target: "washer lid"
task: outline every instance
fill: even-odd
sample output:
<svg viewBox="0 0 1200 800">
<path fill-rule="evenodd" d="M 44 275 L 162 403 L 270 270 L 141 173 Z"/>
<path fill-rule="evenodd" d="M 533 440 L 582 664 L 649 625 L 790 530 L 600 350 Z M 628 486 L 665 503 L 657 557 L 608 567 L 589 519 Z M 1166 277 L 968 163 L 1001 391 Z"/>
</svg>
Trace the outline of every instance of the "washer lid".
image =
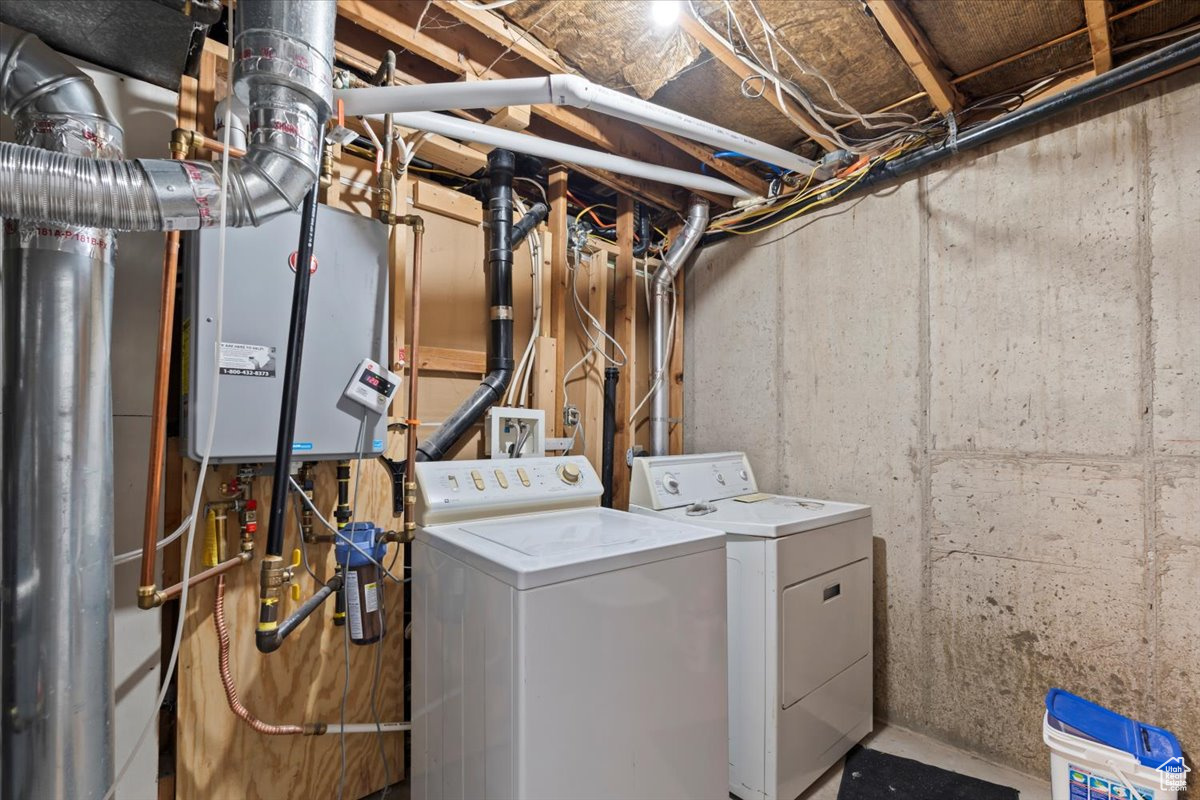
<svg viewBox="0 0 1200 800">
<path fill-rule="evenodd" d="M 662 560 L 724 547 L 723 531 L 691 525 L 686 522 L 644 516 L 603 508 L 589 508 L 435 526 L 419 529 L 417 540 L 455 557 L 516 588 L 528 589 Z"/>
<path fill-rule="evenodd" d="M 816 529 L 851 520 L 869 516 L 871 512 L 870 507 L 865 505 L 765 494 L 754 494 L 740 498 L 727 498 L 700 504 L 709 508 L 683 506 L 656 512 L 638 508 L 637 512 L 717 529 L 726 533 L 773 538 Z"/>
</svg>

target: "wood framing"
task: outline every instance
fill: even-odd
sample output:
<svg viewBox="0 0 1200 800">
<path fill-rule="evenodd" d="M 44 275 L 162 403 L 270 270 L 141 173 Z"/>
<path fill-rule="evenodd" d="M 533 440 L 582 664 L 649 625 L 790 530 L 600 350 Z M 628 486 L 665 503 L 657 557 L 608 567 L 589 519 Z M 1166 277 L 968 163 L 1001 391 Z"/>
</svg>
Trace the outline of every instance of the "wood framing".
<svg viewBox="0 0 1200 800">
<path fill-rule="evenodd" d="M 867 5 L 888 38 L 899 53 L 937 110 L 944 116 L 962 107 L 962 97 L 952 83 L 939 57 L 923 32 L 895 0 L 866 0 Z"/>
<path fill-rule="evenodd" d="M 710 33 L 700 21 L 689 13 L 682 13 L 680 17 L 680 27 L 725 66 L 742 79 L 759 75 L 758 71 L 745 64 L 736 53 L 722 41 Z M 825 135 L 814 135 L 812 131 L 819 130 L 820 126 L 811 115 L 785 94 L 782 103 L 773 91 L 764 91 L 763 96 L 771 105 L 798 125 L 807 134 L 827 151 L 838 149 L 836 143 Z"/>
<path fill-rule="evenodd" d="M 1113 58 L 1111 42 L 1108 4 L 1107 0 L 1083 0 L 1089 39 L 1092 52 L 1095 73 L 1100 74 L 1111 69 L 1113 65 Z"/>
<path fill-rule="evenodd" d="M 621 194 L 617 200 L 616 232 L 618 249 L 614 279 L 614 337 L 626 355 L 626 363 L 618 386 L 614 443 L 613 507 L 624 510 L 628 507 L 630 474 L 625 455 L 634 443 L 634 433 L 629 424 L 629 418 L 636 401 L 636 378 L 637 362 L 636 356 L 637 283 L 633 253 L 635 219 L 633 199 Z"/>
<path fill-rule="evenodd" d="M 551 302 L 549 308 L 551 324 L 550 336 L 561 343 L 565 342 L 567 310 L 567 211 L 568 171 L 562 166 L 550 170 L 548 196 L 550 208 L 548 223 L 551 239 L 550 279 L 551 283 Z M 556 347 L 554 354 L 555 358 L 554 379 L 557 385 L 561 385 L 565 370 L 565 347 Z M 555 436 L 563 436 L 561 409 L 556 405 L 552 414 L 548 414 L 547 431 L 553 431 Z"/>
</svg>

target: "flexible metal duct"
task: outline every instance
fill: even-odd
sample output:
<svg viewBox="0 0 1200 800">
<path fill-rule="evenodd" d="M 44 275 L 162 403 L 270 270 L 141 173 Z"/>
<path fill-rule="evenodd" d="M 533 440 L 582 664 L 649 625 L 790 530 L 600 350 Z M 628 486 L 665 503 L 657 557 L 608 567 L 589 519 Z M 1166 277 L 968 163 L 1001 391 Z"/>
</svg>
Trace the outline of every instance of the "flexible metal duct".
<svg viewBox="0 0 1200 800">
<path fill-rule="evenodd" d="M 678 239 L 673 243 L 652 277 L 652 325 L 650 346 L 652 363 L 651 380 L 652 392 L 650 421 L 651 455 L 666 455 L 668 450 L 669 404 L 667 350 L 670 322 L 668 295 L 673 289 L 674 279 L 699 242 L 708 224 L 710 207 L 706 200 L 693 196 L 690 202 L 686 223 Z"/>
<path fill-rule="evenodd" d="M 276 215 L 298 209 L 319 172 L 323 123 L 331 111 L 332 57 L 336 4 L 330 0 L 246 0 L 239 9 L 234 91 L 250 107 L 247 157 L 230 164 L 227 224 L 233 226 L 259 225 Z M 102 161 L 68 152 L 53 152 L 26 144 L 0 143 L 0 217 L 131 231 L 193 229 L 217 225 L 221 215 L 221 164 L 212 162 L 143 159 L 131 161 Z M 62 75 L 65 62 L 34 37 L 0 25 L 0 83 L 5 92 L 36 75 Z M 53 71 L 38 73 L 48 53 L 59 62 Z"/>
<path fill-rule="evenodd" d="M 113 494 L 110 350 L 115 230 L 193 229 L 220 220 L 220 166 L 206 162 L 122 161 L 123 130 L 113 121 L 91 79 L 34 36 L 0 24 L 0 111 L 14 119 L 18 143 L 0 143 L 0 216 L 4 217 L 4 365 L 2 502 L 0 705 L 0 799 L 57 797 L 98 800 L 113 781 L 112 573 Z M 323 118 L 329 111 L 335 3 L 299 0 L 241 0 L 235 87 L 250 108 L 250 153 L 231 165 L 228 222 L 232 225 L 256 224 L 297 207 L 318 176 Z"/>
</svg>

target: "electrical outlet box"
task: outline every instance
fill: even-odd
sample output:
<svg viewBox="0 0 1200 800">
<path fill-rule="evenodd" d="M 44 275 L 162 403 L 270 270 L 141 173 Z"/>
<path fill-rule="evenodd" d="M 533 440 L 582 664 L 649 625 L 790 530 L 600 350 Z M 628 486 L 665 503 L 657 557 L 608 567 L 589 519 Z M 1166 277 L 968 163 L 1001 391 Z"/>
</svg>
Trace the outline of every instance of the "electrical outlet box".
<svg viewBox="0 0 1200 800">
<path fill-rule="evenodd" d="M 274 218 L 261 227 L 227 229 L 221 343 L 216 342 L 218 230 L 213 228 L 186 235 L 183 248 L 184 287 L 182 331 L 181 425 L 186 455 L 199 461 L 204 452 L 214 377 L 220 382 L 211 457 L 214 462 L 267 462 L 275 459 L 300 215 L 288 214 Z M 380 364 L 387 364 L 388 268 L 388 227 L 370 218 L 322 206 L 318 213 L 292 455 L 301 460 L 340 459 L 383 452 L 386 442 L 386 418 L 343 396 L 346 380 L 365 356 Z"/>
<path fill-rule="evenodd" d="M 493 407 L 488 410 L 488 418 L 486 442 L 489 456 L 494 459 L 501 459 L 521 457 L 540 457 L 545 455 L 545 412 L 541 410 L 507 407 Z"/>
</svg>

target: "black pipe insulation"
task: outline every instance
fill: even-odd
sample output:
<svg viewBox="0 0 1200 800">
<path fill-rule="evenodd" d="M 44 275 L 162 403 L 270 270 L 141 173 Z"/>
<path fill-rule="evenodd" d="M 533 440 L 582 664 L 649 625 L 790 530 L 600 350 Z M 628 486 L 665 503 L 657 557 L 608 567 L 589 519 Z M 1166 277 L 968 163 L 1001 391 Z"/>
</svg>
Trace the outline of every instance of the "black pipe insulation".
<svg viewBox="0 0 1200 800">
<path fill-rule="evenodd" d="M 1155 78 L 1168 71 L 1179 68 L 1200 57 L 1200 34 L 1196 34 L 1115 68 L 1033 106 L 1017 110 L 967 130 L 952 139 L 925 147 L 891 161 L 880 164 L 851 188 L 835 188 L 815 196 L 814 201 L 836 198 L 835 203 L 859 196 L 884 184 L 903 178 L 921 169 L 1032 126 L 1066 111 Z M 712 244 L 733 235 L 728 233 L 713 233 L 702 239 L 702 245 Z M 764 217 L 759 224 L 766 224 L 783 218 L 789 209 L 782 209 L 774 214 Z"/>
<path fill-rule="evenodd" d="M 285 619 L 272 631 L 256 631 L 256 646 L 260 652 L 269 653 L 278 649 L 286 638 L 330 597 L 341 591 L 343 587 L 343 577 L 340 571 Z"/>
<path fill-rule="evenodd" d="M 467 399 L 432 435 L 419 444 L 416 457 L 418 461 L 438 461 L 482 417 L 489 407 L 501 399 L 511 379 L 514 367 L 513 350 L 513 298 L 512 275 L 514 226 L 512 185 L 516 158 L 510 150 L 494 149 L 488 156 L 488 193 L 489 248 L 488 269 L 490 324 L 486 363 L 489 371 L 478 388 Z"/>
<path fill-rule="evenodd" d="M 302 209 L 299 243 L 295 263 L 295 274 L 290 317 L 277 441 L 274 464 L 271 507 L 267 535 L 266 555 L 282 556 L 284 546 L 284 521 L 290 490 L 289 473 L 292 451 L 311 274 L 309 267 L 313 254 L 318 203 L 319 181 L 315 181 L 305 198 Z"/>
<path fill-rule="evenodd" d="M 601 474 L 603 491 L 602 506 L 611 509 L 613 500 L 614 449 L 614 441 L 616 426 L 617 387 L 619 380 L 619 368 L 610 365 L 605 370 L 603 413 L 602 463 Z"/>
</svg>

